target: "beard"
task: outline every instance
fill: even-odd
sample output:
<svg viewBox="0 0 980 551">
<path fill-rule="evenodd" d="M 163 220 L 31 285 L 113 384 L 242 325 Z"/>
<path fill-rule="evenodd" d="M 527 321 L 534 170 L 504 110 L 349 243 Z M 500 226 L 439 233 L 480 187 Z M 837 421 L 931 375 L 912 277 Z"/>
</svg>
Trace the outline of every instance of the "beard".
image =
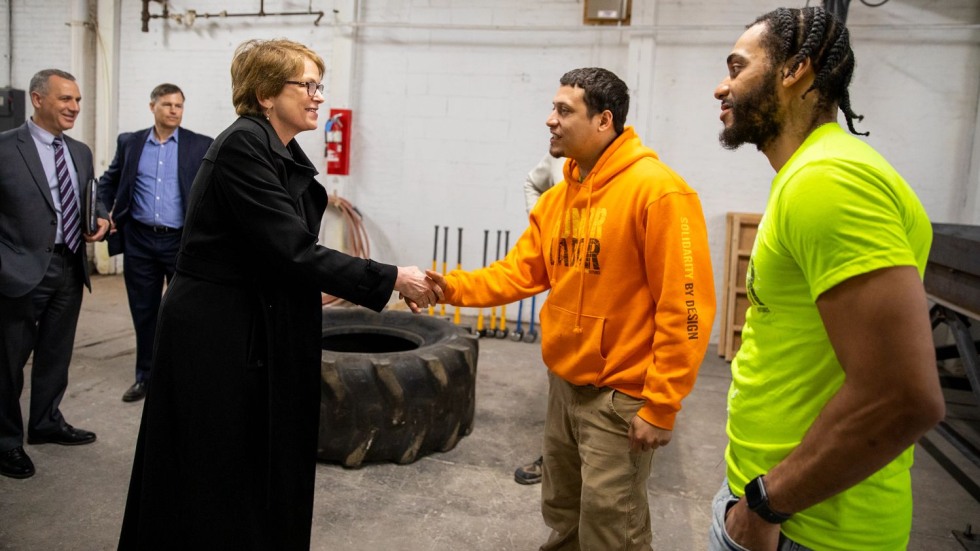
<svg viewBox="0 0 980 551">
<path fill-rule="evenodd" d="M 549 144 L 549 153 L 552 157 L 556 158 L 561 158 L 566 156 L 563 146 L 559 144 L 555 144 L 553 145 Z"/>
<path fill-rule="evenodd" d="M 755 144 L 760 151 L 777 138 L 781 130 L 781 123 L 776 89 L 775 70 L 762 79 L 762 83 L 736 100 L 732 101 L 732 124 L 721 131 L 719 135 L 719 142 L 727 149 L 734 150 L 746 143 Z"/>
</svg>

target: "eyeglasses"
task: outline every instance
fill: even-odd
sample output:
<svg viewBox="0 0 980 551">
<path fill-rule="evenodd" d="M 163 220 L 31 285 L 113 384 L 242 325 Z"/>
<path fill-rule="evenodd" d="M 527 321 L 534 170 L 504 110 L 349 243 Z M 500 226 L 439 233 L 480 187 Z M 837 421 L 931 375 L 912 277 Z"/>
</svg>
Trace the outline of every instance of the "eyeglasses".
<svg viewBox="0 0 980 551">
<path fill-rule="evenodd" d="M 324 88 L 324 84 L 310 81 L 306 82 L 292 81 L 284 81 L 288 84 L 298 85 L 306 87 L 306 91 L 310 97 L 314 97 L 317 92 L 323 93 Z"/>
</svg>

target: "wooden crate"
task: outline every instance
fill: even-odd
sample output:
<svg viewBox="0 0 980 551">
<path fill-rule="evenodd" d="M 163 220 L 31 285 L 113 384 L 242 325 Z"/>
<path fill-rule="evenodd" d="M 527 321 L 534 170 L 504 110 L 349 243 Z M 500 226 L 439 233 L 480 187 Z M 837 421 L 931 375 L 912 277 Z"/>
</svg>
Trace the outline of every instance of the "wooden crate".
<svg viewBox="0 0 980 551">
<path fill-rule="evenodd" d="M 741 332 L 745 319 L 745 314 L 750 304 L 746 290 L 746 277 L 749 260 L 757 231 L 762 215 L 755 213 L 745 213 L 729 212 L 726 217 L 726 240 L 723 285 L 721 297 L 722 313 L 718 354 L 728 361 L 733 359 L 741 343 Z"/>
</svg>

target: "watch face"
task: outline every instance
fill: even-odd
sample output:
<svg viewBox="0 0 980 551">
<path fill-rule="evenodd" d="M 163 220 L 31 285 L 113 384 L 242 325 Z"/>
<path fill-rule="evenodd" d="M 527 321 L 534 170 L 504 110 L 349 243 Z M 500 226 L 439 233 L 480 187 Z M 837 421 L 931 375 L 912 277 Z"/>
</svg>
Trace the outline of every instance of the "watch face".
<svg viewBox="0 0 980 551">
<path fill-rule="evenodd" d="M 756 513 L 767 522 L 775 524 L 779 524 L 788 520 L 791 516 L 774 511 L 769 507 L 768 498 L 762 476 L 758 476 L 747 484 L 744 489 L 746 501 L 749 509 Z"/>
<path fill-rule="evenodd" d="M 753 510 L 765 503 L 765 493 L 761 478 L 761 476 L 750 481 L 745 487 L 744 491 L 748 507 Z"/>
</svg>

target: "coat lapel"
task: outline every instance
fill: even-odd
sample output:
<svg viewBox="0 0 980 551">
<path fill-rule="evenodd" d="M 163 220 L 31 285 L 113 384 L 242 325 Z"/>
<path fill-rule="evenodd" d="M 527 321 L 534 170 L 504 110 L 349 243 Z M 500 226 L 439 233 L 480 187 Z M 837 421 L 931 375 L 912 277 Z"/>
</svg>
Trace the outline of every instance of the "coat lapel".
<svg viewBox="0 0 980 551">
<path fill-rule="evenodd" d="M 285 176 L 283 184 L 286 192 L 290 197 L 297 209 L 297 214 L 305 220 L 309 229 L 314 235 L 319 227 L 320 221 L 327 204 L 326 193 L 322 186 L 314 185 L 314 177 L 318 172 L 295 139 L 284 145 L 279 139 L 269 123 L 261 118 L 248 116 L 246 118 L 255 122 L 265 130 L 270 150 L 278 157 Z M 308 189 L 311 193 L 306 195 Z"/>
<path fill-rule="evenodd" d="M 72 159 L 72 163 L 75 169 L 78 180 L 79 190 L 83 189 L 89 179 L 93 178 L 91 163 L 87 150 L 81 143 L 65 135 L 65 141 Z"/>
<path fill-rule="evenodd" d="M 295 139 L 284 145 L 278 138 L 269 123 L 258 119 L 254 119 L 265 128 L 271 151 L 280 158 L 282 163 L 292 167 L 286 170 L 287 177 L 284 183 L 285 190 L 294 202 L 307 191 L 317 172 L 312 163 L 299 146 Z"/>
<path fill-rule="evenodd" d="M 197 174 L 188 174 L 193 163 L 181 162 L 181 159 L 191 159 L 191 154 L 189 150 L 191 146 L 190 132 L 180 127 L 180 134 L 178 144 L 178 186 L 185 203 L 189 197 L 189 190 L 194 178 Z"/>
<path fill-rule="evenodd" d="M 297 206 L 298 213 L 306 222 L 309 231 L 315 234 L 319 228 L 320 220 L 326 207 L 325 192 L 321 186 L 317 184 L 314 177 L 318 173 L 310 161 L 295 140 L 290 142 L 288 148 L 291 153 L 291 158 L 283 160 L 293 165 L 293 170 L 287 171 L 289 175 L 286 184 L 286 190 Z"/>
<path fill-rule="evenodd" d="M 121 182 L 129 182 L 126 184 L 129 188 L 129 199 L 131 200 L 136 178 L 138 173 L 139 163 L 143 150 L 152 128 L 153 127 L 140 131 L 134 134 L 135 140 L 128 149 L 126 161 L 124 165 L 126 172 L 120 179 Z"/>
<path fill-rule="evenodd" d="M 36 145 L 26 123 L 19 128 L 17 133 L 18 141 L 18 149 L 39 191 L 51 209 L 54 210 L 54 204 L 49 185 L 37 149 Z"/>
<path fill-rule="evenodd" d="M 295 141 L 289 143 L 288 153 L 280 153 L 283 157 L 285 163 L 293 165 L 292 169 L 287 171 L 288 177 L 286 184 L 286 191 L 295 202 L 301 195 L 305 193 L 312 183 L 317 172 L 305 154 Z"/>
</svg>

